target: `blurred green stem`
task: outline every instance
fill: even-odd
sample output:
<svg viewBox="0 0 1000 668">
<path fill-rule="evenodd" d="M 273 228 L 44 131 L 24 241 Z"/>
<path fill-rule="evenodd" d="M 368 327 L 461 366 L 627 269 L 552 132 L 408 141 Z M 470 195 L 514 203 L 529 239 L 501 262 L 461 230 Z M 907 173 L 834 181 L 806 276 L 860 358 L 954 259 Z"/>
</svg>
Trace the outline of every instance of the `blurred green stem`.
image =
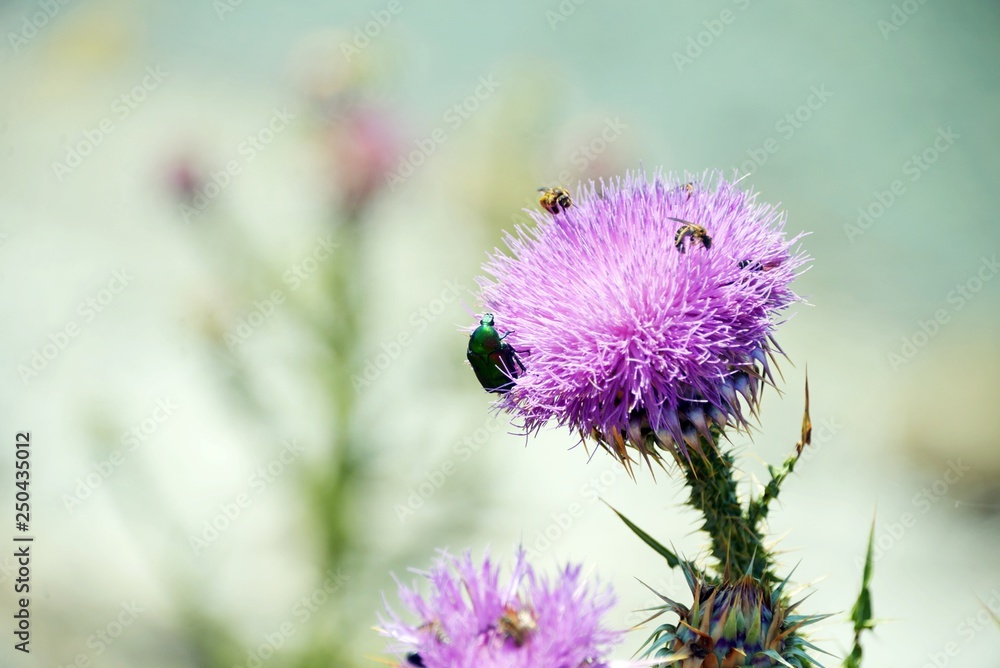
<svg viewBox="0 0 1000 668">
<path fill-rule="evenodd" d="M 329 352 L 327 365 L 322 376 L 328 381 L 334 421 L 329 452 L 330 461 L 316 481 L 321 525 L 325 534 L 324 559 L 326 568 L 335 568 L 342 565 L 344 554 L 351 539 L 348 514 L 352 487 L 361 472 L 363 460 L 356 450 L 354 421 L 355 415 L 356 394 L 350 380 L 350 371 L 354 368 L 358 354 L 360 302 L 357 262 L 361 250 L 359 220 L 348 220 L 341 225 L 337 249 L 327 273 L 330 320 L 327 324 L 324 340 Z"/>
</svg>

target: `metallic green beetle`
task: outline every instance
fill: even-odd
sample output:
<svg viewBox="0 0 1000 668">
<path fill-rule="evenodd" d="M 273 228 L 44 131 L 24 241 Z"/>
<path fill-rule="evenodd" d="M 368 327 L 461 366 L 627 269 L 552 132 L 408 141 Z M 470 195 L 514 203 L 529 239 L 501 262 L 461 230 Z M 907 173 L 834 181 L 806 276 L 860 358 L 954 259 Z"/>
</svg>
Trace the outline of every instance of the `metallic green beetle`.
<svg viewBox="0 0 1000 668">
<path fill-rule="evenodd" d="M 488 392 L 497 393 L 509 392 L 515 380 L 526 370 L 513 347 L 503 341 L 507 334 L 500 336 L 494 325 L 494 316 L 490 313 L 484 313 L 479 325 L 470 336 L 467 353 L 467 358 L 483 388 Z"/>
</svg>

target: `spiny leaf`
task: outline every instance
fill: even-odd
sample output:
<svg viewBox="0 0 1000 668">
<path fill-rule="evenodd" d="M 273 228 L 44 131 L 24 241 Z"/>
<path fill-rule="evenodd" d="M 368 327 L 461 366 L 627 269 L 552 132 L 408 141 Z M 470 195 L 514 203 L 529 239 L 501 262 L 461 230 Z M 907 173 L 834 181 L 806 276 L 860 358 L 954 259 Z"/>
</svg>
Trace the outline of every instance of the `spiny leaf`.
<svg viewBox="0 0 1000 668">
<path fill-rule="evenodd" d="M 682 563 L 675 553 L 665 547 L 641 529 L 609 504 L 604 502 L 638 537 L 660 555 L 664 557 L 671 568 L 676 568 Z"/>
<path fill-rule="evenodd" d="M 750 502 L 747 511 L 747 518 L 751 527 L 756 531 L 761 521 L 766 518 L 771 502 L 778 498 L 783 481 L 794 471 L 795 466 L 805 447 L 811 443 L 812 426 L 811 422 L 808 379 L 808 373 L 806 373 L 805 386 L 805 404 L 800 439 L 796 444 L 794 453 L 784 462 L 780 469 L 768 465 L 771 478 L 760 497 Z"/>
<path fill-rule="evenodd" d="M 863 654 L 860 638 L 864 631 L 874 629 L 875 625 L 872 615 L 872 607 L 869 586 L 873 571 L 874 561 L 873 554 L 875 522 L 873 517 L 869 538 L 865 565 L 863 570 L 862 587 L 857 600 L 852 609 L 850 618 L 854 624 L 854 642 L 852 651 L 844 661 L 844 668 L 860 668 Z"/>
</svg>

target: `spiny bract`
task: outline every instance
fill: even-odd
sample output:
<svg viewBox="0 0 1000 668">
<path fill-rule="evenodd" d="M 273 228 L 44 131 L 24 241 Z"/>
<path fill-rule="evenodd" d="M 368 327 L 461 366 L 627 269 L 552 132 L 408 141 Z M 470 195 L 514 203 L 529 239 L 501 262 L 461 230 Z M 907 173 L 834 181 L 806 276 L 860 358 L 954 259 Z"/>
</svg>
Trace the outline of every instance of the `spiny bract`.
<svg viewBox="0 0 1000 668">
<path fill-rule="evenodd" d="M 683 568 L 694 599 L 690 608 L 659 595 L 667 603 L 656 613 L 673 612 L 679 616 L 678 623 L 661 625 L 646 643 L 652 643 L 646 654 L 662 660 L 660 668 L 759 668 L 783 666 L 794 668 L 808 668 L 819 665 L 804 652 L 808 648 L 817 649 L 797 633 L 803 627 L 826 617 L 820 615 L 804 616 L 791 614 L 798 603 L 790 605 L 781 597 L 786 581 L 773 590 L 748 574 L 738 579 L 713 583 L 697 572 L 692 564 L 684 562 Z"/>
</svg>

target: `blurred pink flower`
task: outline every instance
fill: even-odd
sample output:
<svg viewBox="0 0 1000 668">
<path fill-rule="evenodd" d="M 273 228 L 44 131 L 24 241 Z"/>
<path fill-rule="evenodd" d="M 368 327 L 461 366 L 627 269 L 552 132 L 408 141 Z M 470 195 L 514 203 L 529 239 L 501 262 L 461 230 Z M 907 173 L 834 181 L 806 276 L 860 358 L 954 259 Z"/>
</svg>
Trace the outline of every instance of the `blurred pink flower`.
<svg viewBox="0 0 1000 668">
<path fill-rule="evenodd" d="M 340 117 L 330 125 L 326 140 L 332 176 L 341 205 L 350 217 L 356 216 L 367 206 L 385 183 L 385 176 L 394 167 L 399 151 L 399 143 L 395 125 L 387 113 L 371 106 L 359 104 L 348 107 Z"/>
</svg>

